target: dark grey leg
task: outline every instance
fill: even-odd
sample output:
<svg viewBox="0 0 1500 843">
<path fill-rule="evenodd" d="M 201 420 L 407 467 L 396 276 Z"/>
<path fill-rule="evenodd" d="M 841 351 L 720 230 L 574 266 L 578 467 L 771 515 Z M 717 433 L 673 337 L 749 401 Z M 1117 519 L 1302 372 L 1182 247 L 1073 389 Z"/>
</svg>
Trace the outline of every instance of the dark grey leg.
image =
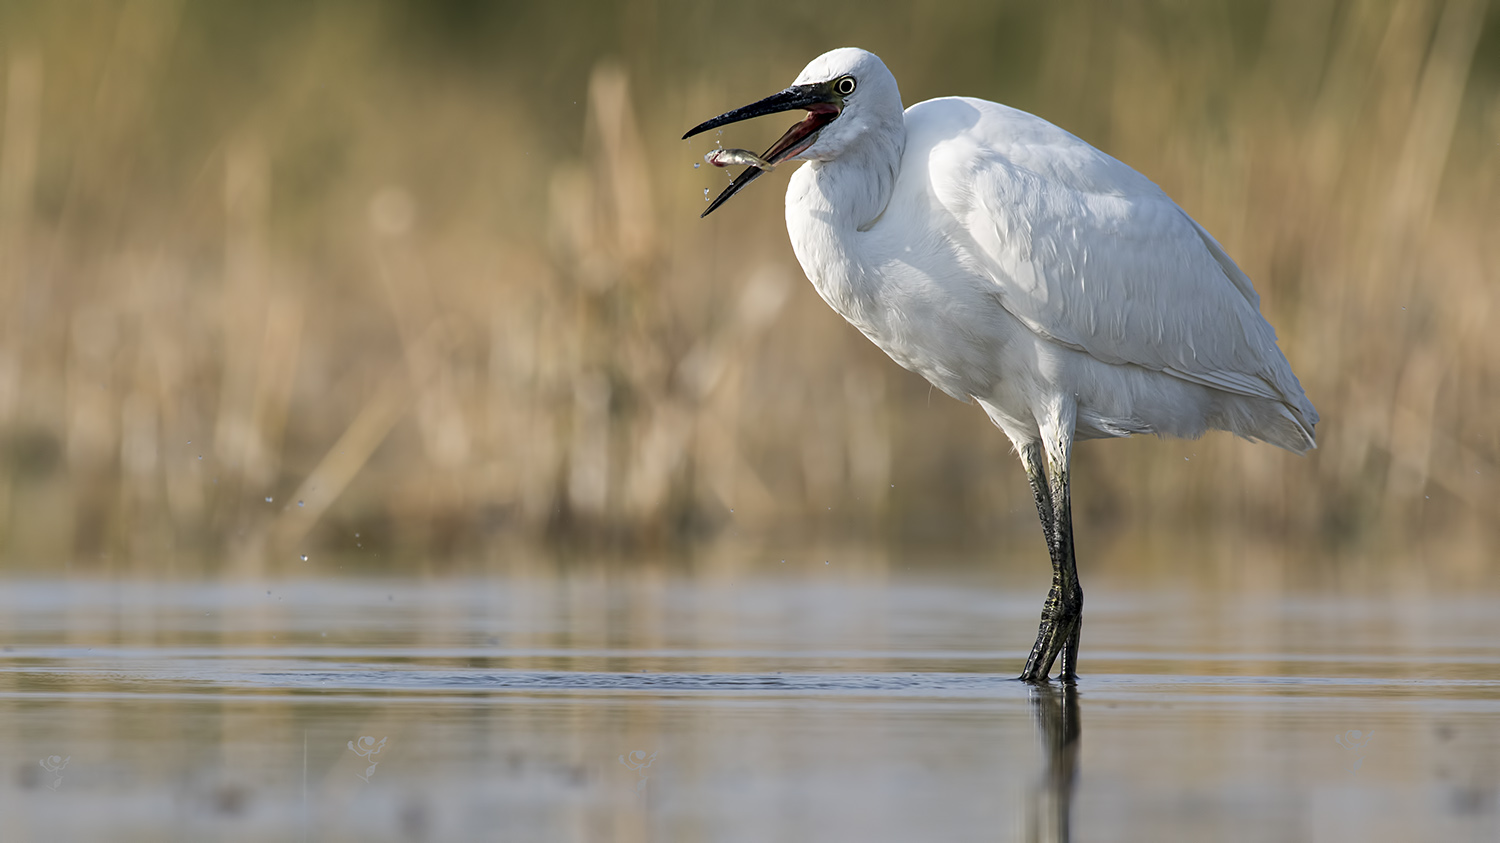
<svg viewBox="0 0 1500 843">
<path fill-rule="evenodd" d="M 1080 640 L 1083 603 L 1083 593 L 1077 575 L 1070 501 L 1070 473 L 1065 463 L 1061 470 L 1051 474 L 1055 516 L 1055 543 L 1062 573 L 1060 580 L 1061 602 L 1060 621 L 1066 628 L 1059 675 L 1061 682 L 1074 683 L 1077 677 L 1077 657 Z"/>
<path fill-rule="evenodd" d="M 1050 552 L 1054 539 L 1052 502 L 1047 480 L 1045 456 L 1040 442 L 1030 442 L 1022 446 L 1018 451 L 1028 478 L 1042 525 L 1045 540 Z"/>
<path fill-rule="evenodd" d="M 1050 658 L 1038 674 L 1038 665 L 1045 647 L 1045 642 L 1051 640 L 1054 618 L 1048 610 L 1059 602 L 1059 580 L 1054 549 L 1055 541 L 1053 507 L 1046 474 L 1046 462 L 1041 443 L 1033 441 L 1019 447 L 1019 455 L 1028 478 L 1048 549 L 1054 568 L 1053 583 L 1045 602 L 1036 642 L 1019 679 L 1030 682 L 1046 681 L 1051 664 Z"/>
<path fill-rule="evenodd" d="M 1029 443 L 1021 448 L 1021 458 L 1032 487 L 1053 567 L 1053 581 L 1043 609 L 1037 639 L 1019 679 L 1030 682 L 1046 682 L 1054 662 L 1061 654 L 1062 660 L 1059 680 L 1070 683 L 1076 680 L 1077 651 L 1080 637 L 1083 596 L 1077 577 L 1071 521 L 1068 459 L 1071 442 L 1060 444 L 1057 454 L 1051 454 L 1050 467 L 1043 463 L 1041 443 Z"/>
</svg>

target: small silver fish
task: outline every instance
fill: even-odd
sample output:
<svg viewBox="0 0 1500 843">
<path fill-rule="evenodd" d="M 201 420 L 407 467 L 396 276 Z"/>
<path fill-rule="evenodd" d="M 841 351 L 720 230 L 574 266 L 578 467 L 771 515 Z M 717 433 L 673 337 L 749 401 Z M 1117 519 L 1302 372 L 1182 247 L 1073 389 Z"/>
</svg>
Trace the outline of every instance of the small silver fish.
<svg viewBox="0 0 1500 843">
<path fill-rule="evenodd" d="M 717 149 L 705 155 L 705 161 L 713 166 L 722 168 L 730 166 L 741 165 L 754 166 L 764 171 L 772 171 L 776 165 L 745 149 Z"/>
</svg>

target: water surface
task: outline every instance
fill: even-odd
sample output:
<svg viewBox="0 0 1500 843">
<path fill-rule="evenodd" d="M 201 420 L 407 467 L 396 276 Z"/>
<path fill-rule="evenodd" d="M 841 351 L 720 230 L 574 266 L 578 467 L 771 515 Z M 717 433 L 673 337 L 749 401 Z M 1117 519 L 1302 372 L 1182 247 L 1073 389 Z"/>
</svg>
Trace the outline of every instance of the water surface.
<svg viewBox="0 0 1500 843">
<path fill-rule="evenodd" d="M 590 571 L 541 575 L 411 580 L 296 580 L 256 584 L 13 582 L 0 591 L 0 754 L 9 771 L 0 784 L 7 839 L 660 841 L 881 840 L 1500 840 L 1500 595 L 1282 594 L 1259 596 L 1189 588 L 1090 589 L 1077 694 L 1015 683 L 1036 619 L 1041 593 L 958 577 L 897 577 L 878 582 L 772 572 L 723 581 L 670 574 Z"/>
</svg>

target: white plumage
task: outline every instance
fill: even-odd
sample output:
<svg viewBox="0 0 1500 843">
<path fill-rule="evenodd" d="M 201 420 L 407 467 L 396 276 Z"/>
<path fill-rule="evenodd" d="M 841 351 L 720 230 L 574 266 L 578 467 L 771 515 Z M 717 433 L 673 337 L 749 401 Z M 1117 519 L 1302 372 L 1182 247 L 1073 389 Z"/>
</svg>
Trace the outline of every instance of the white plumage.
<svg viewBox="0 0 1500 843">
<path fill-rule="evenodd" d="M 798 106 L 811 112 L 765 155 L 767 160 L 809 160 L 793 174 L 787 192 L 786 221 L 796 257 L 823 299 L 898 363 L 960 400 L 978 402 L 1014 443 L 1031 478 L 1054 566 L 1054 587 L 1024 679 L 1045 680 L 1054 657 L 1063 655 L 1063 678 L 1073 677 L 1082 597 L 1073 567 L 1067 472 L 1072 440 L 1146 433 L 1191 438 L 1216 428 L 1301 453 L 1313 447 L 1317 414 L 1279 348 L 1250 281 L 1213 238 L 1146 177 L 1037 116 L 971 97 L 934 99 L 903 110 L 896 81 L 878 57 L 847 47 L 814 59 L 787 91 L 704 124 L 696 130 Z M 714 207 L 761 173 L 744 173 Z"/>
</svg>

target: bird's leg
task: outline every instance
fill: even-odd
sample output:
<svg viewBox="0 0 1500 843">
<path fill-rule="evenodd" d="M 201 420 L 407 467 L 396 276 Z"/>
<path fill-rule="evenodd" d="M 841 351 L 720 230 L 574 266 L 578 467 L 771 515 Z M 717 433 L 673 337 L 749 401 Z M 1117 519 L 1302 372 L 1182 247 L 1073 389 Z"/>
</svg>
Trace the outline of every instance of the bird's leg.
<svg viewBox="0 0 1500 843">
<path fill-rule="evenodd" d="M 1046 475 L 1046 462 L 1040 442 L 1032 441 L 1019 447 L 1019 454 L 1030 484 L 1048 548 L 1050 553 L 1054 540 L 1052 503 Z"/>
<path fill-rule="evenodd" d="M 1069 462 L 1071 447 L 1071 424 L 1064 426 L 1050 426 L 1054 435 L 1065 429 L 1066 435 L 1047 436 L 1047 461 L 1041 459 L 1042 446 L 1029 444 L 1021 448 L 1021 458 L 1032 487 L 1053 567 L 1053 581 L 1042 612 L 1037 638 L 1020 678 L 1029 682 L 1045 682 L 1057 657 L 1063 656 L 1059 679 L 1067 683 L 1075 680 L 1083 597 L 1077 576 L 1074 554 L 1070 507 Z"/>
<path fill-rule="evenodd" d="M 1039 664 L 1042 654 L 1053 635 L 1054 618 L 1051 609 L 1060 602 L 1059 579 L 1054 548 L 1055 540 L 1053 507 L 1046 472 L 1046 462 L 1041 443 L 1036 440 L 1020 445 L 1018 452 L 1030 484 L 1049 553 L 1053 561 L 1054 573 L 1052 586 L 1044 604 L 1037 639 L 1020 679 L 1030 682 L 1045 681 L 1051 666 L 1050 658 L 1043 667 Z"/>
<path fill-rule="evenodd" d="M 1055 518 L 1054 523 L 1055 570 L 1054 585 L 1060 593 L 1059 615 L 1058 624 L 1063 642 L 1059 680 L 1069 683 L 1076 681 L 1077 654 L 1080 641 L 1083 594 L 1077 573 L 1070 505 L 1070 472 L 1065 461 L 1061 467 L 1051 472 L 1049 477 Z"/>
</svg>

